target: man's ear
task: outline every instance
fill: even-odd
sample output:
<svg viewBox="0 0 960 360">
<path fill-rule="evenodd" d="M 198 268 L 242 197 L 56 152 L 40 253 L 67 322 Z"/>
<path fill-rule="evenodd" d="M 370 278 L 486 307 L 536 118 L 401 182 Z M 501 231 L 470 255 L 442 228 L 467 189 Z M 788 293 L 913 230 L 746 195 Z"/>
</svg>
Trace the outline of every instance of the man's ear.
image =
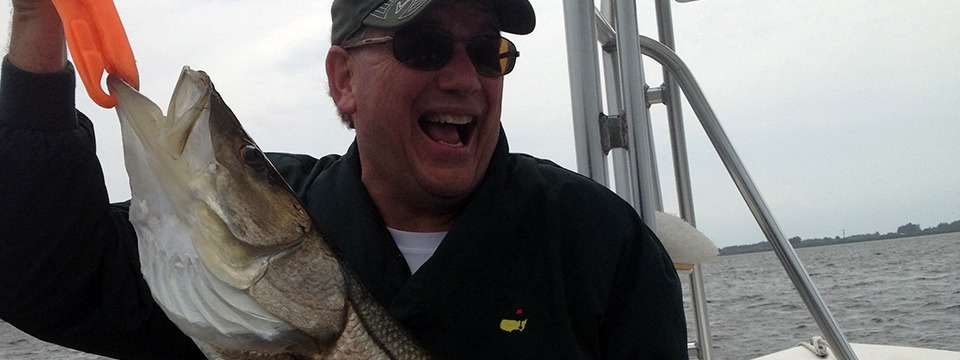
<svg viewBox="0 0 960 360">
<path fill-rule="evenodd" d="M 349 66 L 349 55 L 347 51 L 339 46 L 331 46 L 326 57 L 326 71 L 328 79 L 330 94 L 340 113 L 350 115 L 356 111 L 356 100 L 353 89 L 352 82 L 352 72 Z"/>
</svg>

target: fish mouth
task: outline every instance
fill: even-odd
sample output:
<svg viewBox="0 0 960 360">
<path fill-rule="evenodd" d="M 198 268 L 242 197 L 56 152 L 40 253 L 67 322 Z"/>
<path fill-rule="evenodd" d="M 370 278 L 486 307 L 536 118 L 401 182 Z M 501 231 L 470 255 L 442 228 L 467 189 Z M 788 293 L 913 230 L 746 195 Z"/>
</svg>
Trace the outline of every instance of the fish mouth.
<svg viewBox="0 0 960 360">
<path fill-rule="evenodd" d="M 468 115 L 438 114 L 432 114 L 423 116 L 418 119 L 418 124 L 421 130 L 427 137 L 436 142 L 447 146 L 460 147 L 469 145 L 472 134 L 477 122 L 475 117 Z"/>
</svg>

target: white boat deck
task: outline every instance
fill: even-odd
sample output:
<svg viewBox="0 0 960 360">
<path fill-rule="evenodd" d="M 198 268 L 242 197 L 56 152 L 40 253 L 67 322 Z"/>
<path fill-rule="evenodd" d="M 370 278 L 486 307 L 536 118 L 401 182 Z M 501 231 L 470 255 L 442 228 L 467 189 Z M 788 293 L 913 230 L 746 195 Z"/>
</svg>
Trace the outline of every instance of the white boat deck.
<svg viewBox="0 0 960 360">
<path fill-rule="evenodd" d="M 854 351 L 859 359 L 880 360 L 960 360 L 960 352 L 919 348 L 882 345 L 851 343 L 852 347 Z M 753 360 L 833 360 L 838 359 L 827 349 L 828 356 L 824 357 L 818 356 L 815 351 L 803 346 L 796 347 L 760 357 Z"/>
</svg>

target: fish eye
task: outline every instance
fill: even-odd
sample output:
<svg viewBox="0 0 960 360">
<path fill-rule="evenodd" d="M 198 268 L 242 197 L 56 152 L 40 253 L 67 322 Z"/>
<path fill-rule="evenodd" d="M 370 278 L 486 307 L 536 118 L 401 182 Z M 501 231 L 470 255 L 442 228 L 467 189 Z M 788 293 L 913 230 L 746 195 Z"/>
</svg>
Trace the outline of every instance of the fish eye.
<svg viewBox="0 0 960 360">
<path fill-rule="evenodd" d="M 240 147 L 239 152 L 240 157 L 245 164 L 257 170 L 260 170 L 266 166 L 266 160 L 264 154 L 255 145 L 247 144 Z"/>
</svg>

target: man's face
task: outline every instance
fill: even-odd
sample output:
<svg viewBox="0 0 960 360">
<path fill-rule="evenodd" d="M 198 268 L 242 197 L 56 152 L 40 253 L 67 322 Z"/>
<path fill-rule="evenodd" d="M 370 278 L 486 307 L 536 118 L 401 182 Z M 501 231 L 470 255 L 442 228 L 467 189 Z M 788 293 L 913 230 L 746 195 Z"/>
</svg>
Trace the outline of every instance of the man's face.
<svg viewBox="0 0 960 360">
<path fill-rule="evenodd" d="M 392 54 L 390 45 L 372 45 L 350 50 L 351 88 L 355 103 L 340 110 L 351 114 L 354 120 L 362 164 L 362 180 L 375 199 L 386 195 L 399 202 L 413 203 L 426 207 L 460 205 L 483 178 L 499 136 L 502 87 L 502 76 L 490 77 L 479 74 L 465 51 L 465 41 L 484 35 L 500 36 L 494 15 L 474 2 L 458 1 L 435 4 L 413 24 L 406 26 L 439 28 L 450 33 L 457 39 L 452 59 L 439 70 L 417 70 L 398 62 Z M 392 35 L 393 31 L 369 28 L 364 38 Z"/>
</svg>

